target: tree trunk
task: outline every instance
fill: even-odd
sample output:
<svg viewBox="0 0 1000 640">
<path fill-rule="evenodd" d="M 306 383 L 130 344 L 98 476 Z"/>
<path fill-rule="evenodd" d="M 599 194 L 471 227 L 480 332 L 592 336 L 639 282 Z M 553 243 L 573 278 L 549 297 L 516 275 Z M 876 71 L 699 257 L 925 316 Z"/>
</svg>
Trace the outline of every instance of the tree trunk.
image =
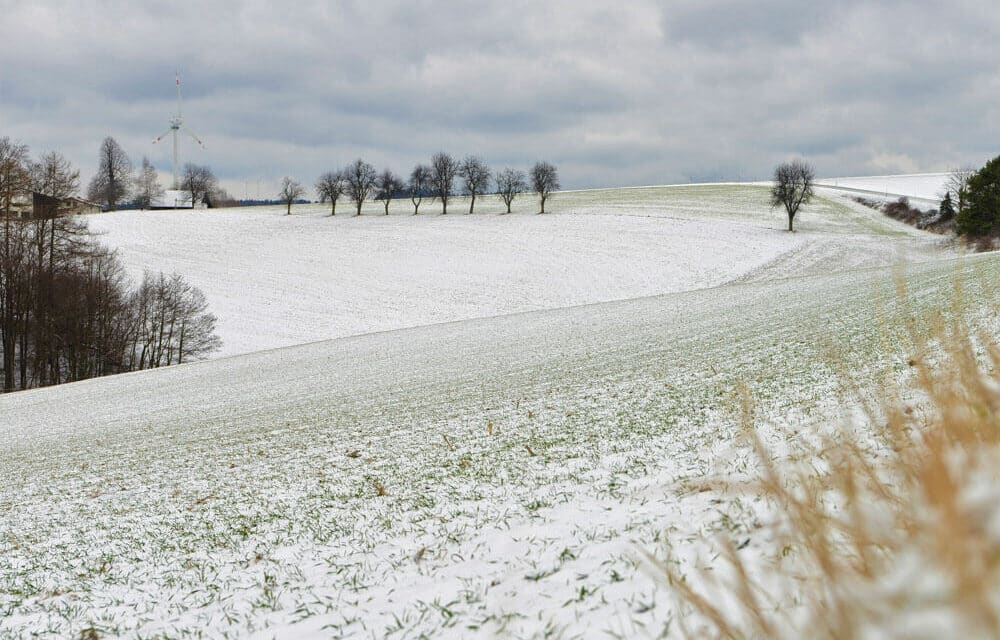
<svg viewBox="0 0 1000 640">
<path fill-rule="evenodd" d="M 789 212 L 788 215 L 788 231 L 791 232 L 793 231 L 793 225 L 794 213 Z"/>
<path fill-rule="evenodd" d="M 8 392 L 14 390 L 14 359 L 16 336 L 16 329 L 14 325 L 14 306 L 15 293 L 13 281 L 15 276 L 13 272 L 12 263 L 10 233 L 10 216 L 9 212 L 5 215 L 4 232 L 4 252 L 1 266 L 5 280 L 2 293 L 3 319 L 3 325 L 0 329 L 2 333 L 4 368 L 4 378 L 3 391 Z"/>
<path fill-rule="evenodd" d="M 5 312 L 3 332 L 4 381 L 3 386 L 3 392 L 9 392 L 14 390 L 14 371 L 15 349 L 16 336 L 13 331 L 13 320 L 9 320 Z"/>
<path fill-rule="evenodd" d="M 543 214 L 545 213 L 545 209 L 544 209 L 546 197 L 545 196 L 541 196 L 540 201 L 541 199 L 541 208 L 540 213 Z"/>
<path fill-rule="evenodd" d="M 291 203 L 289 202 L 288 201 L 287 206 L 286 215 L 290 215 L 290 211 Z"/>
<path fill-rule="evenodd" d="M 358 201 L 356 205 L 356 216 L 360 216 L 361 215 L 362 203 L 361 201 Z"/>
<path fill-rule="evenodd" d="M 331 216 L 335 216 L 336 202 L 336 200 L 332 200 L 331 212 Z"/>
<path fill-rule="evenodd" d="M 29 351 L 28 346 L 28 341 L 27 322 L 22 320 L 22 329 L 20 338 L 20 358 L 19 379 L 21 391 L 28 388 L 28 360 L 27 355 Z"/>
<path fill-rule="evenodd" d="M 385 215 L 388 215 L 389 201 L 390 203 L 389 199 L 386 199 L 384 202 L 384 211 Z"/>
<path fill-rule="evenodd" d="M 472 214 L 473 212 L 475 202 L 475 198 L 476 198 L 475 194 L 471 194 L 471 199 L 470 203 L 469 214 Z"/>
</svg>

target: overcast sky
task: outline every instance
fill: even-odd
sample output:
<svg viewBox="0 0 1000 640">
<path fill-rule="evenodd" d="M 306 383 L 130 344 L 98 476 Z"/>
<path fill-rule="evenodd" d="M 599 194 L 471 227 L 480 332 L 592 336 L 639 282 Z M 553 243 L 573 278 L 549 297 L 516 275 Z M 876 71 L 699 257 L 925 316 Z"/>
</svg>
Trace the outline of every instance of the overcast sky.
<svg viewBox="0 0 1000 640">
<path fill-rule="evenodd" d="M 799 155 L 815 165 L 820 176 L 837 176 L 946 170 L 961 164 L 979 165 L 1000 152 L 1000 9 L 995 0 L 878 1 L 560 0 L 243 2 L 177 2 L 0 0 L 0 133 L 30 145 L 33 154 L 58 149 L 81 168 L 85 184 L 94 170 L 99 143 L 107 134 L 116 137 L 137 165 L 146 154 L 166 176 L 170 171 L 170 144 L 151 145 L 175 109 L 174 71 L 181 73 L 185 122 L 208 146 L 203 151 L 184 139 L 180 159 L 210 165 L 235 196 L 273 196 L 274 186 L 285 173 L 311 186 L 319 174 L 360 157 L 403 173 L 441 149 L 460 157 L 477 153 L 494 168 L 521 167 L 543 158 L 557 165 L 565 188 L 767 178 L 777 162 Z"/>
</svg>

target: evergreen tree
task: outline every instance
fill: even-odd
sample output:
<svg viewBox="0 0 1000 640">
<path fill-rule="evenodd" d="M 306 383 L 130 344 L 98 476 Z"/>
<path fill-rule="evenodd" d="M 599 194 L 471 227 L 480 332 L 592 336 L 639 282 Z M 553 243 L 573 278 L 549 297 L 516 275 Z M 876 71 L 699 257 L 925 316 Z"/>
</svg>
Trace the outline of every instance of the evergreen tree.
<svg viewBox="0 0 1000 640">
<path fill-rule="evenodd" d="M 1000 155 L 989 162 L 969 179 L 964 196 L 965 207 L 958 214 L 956 218 L 957 231 L 961 236 L 978 237 L 1000 234 Z"/>
<path fill-rule="evenodd" d="M 942 219 L 950 219 L 955 216 L 955 211 L 950 192 L 948 192 L 940 203 L 939 210 L 939 214 Z"/>
</svg>

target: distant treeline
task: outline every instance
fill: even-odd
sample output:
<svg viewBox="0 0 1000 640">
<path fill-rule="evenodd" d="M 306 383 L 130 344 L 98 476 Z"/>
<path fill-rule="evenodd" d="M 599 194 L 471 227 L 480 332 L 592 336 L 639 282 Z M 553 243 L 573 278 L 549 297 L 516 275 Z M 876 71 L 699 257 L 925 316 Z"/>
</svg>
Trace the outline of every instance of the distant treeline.
<svg viewBox="0 0 1000 640">
<path fill-rule="evenodd" d="M 242 207 L 286 205 L 285 201 L 274 199 L 239 199 L 236 206 Z M 312 201 L 302 198 L 293 201 L 293 204 L 308 204 Z"/>
</svg>

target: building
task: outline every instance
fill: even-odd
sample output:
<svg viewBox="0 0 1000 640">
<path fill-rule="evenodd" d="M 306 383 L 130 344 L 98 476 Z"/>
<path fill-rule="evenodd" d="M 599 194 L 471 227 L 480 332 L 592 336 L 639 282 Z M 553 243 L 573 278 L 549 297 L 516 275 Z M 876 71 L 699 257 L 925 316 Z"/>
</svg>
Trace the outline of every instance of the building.
<svg viewBox="0 0 1000 640">
<path fill-rule="evenodd" d="M 10 211 L 1 213 L 24 219 L 41 218 L 48 218 L 69 215 L 100 213 L 104 210 L 101 205 L 74 197 L 60 199 L 33 191 L 29 197 L 24 195 L 14 198 L 11 203 Z"/>
<path fill-rule="evenodd" d="M 23 194 L 19 194 L 14 196 L 10 204 L 9 210 L 4 211 L 0 211 L 0 215 L 6 215 L 21 218 L 30 218 L 32 213 L 32 199 Z"/>
<path fill-rule="evenodd" d="M 78 198 L 73 198 L 64 199 L 65 213 L 73 215 L 100 213 L 104 211 L 103 207 L 99 204 L 91 202 Z"/>
<path fill-rule="evenodd" d="M 29 214 L 22 210 L 21 217 L 48 218 L 64 215 L 75 215 L 97 213 L 103 212 L 101 205 L 73 197 L 60 199 L 33 191 L 31 200 L 32 206 Z"/>
</svg>

